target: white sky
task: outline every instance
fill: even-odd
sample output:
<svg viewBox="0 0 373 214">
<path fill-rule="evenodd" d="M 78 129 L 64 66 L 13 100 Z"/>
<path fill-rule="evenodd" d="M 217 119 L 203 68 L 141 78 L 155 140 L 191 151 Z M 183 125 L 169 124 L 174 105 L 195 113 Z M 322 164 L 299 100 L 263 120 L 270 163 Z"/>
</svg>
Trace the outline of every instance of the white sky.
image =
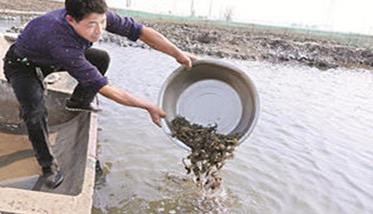
<svg viewBox="0 0 373 214">
<path fill-rule="evenodd" d="M 233 10 L 233 21 L 250 22 L 277 25 L 289 25 L 293 24 L 304 27 L 311 26 L 325 30 L 360 33 L 373 35 L 373 0 L 194 0 L 194 7 L 196 16 L 208 16 L 215 19 L 224 18 L 224 14 L 229 7 Z M 178 15 L 187 16 L 191 14 L 191 0 L 131 0 L 131 5 L 130 9 L 157 13 Z M 110 6 L 125 8 L 127 0 L 106 0 Z"/>
</svg>

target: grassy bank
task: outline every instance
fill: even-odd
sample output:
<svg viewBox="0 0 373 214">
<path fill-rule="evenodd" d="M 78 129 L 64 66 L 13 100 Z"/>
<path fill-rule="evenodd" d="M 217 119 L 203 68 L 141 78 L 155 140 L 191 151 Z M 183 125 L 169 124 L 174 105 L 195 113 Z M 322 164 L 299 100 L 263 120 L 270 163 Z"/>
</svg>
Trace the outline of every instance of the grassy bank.
<svg viewBox="0 0 373 214">
<path fill-rule="evenodd" d="M 255 32 L 267 32 L 273 34 L 280 34 L 289 36 L 293 37 L 310 38 L 318 40 L 330 40 L 346 45 L 353 47 L 367 48 L 373 50 L 373 36 L 353 33 L 347 33 L 331 32 L 308 29 L 286 27 L 270 26 L 268 25 L 252 24 L 236 22 L 229 22 L 221 20 L 209 20 L 204 17 L 190 17 L 170 15 L 157 14 L 139 11 L 127 10 L 121 9 L 117 9 L 118 13 L 124 16 L 130 16 L 142 21 L 151 22 L 158 22 L 165 23 L 163 22 L 174 23 L 186 23 L 195 25 L 199 25 L 211 28 L 215 27 L 220 28 L 240 28 L 244 30 Z"/>
</svg>

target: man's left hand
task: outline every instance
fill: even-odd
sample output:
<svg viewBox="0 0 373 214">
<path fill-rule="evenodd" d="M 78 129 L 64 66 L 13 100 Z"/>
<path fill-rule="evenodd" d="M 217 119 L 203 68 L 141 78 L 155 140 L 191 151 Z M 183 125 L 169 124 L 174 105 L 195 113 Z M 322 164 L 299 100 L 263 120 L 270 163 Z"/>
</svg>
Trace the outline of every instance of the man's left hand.
<svg viewBox="0 0 373 214">
<path fill-rule="evenodd" d="M 190 70 L 192 67 L 192 62 L 198 59 L 199 58 L 195 55 L 187 52 L 183 52 L 183 51 L 176 57 L 176 61 L 182 65 L 183 65 L 188 69 L 186 70 Z"/>
</svg>

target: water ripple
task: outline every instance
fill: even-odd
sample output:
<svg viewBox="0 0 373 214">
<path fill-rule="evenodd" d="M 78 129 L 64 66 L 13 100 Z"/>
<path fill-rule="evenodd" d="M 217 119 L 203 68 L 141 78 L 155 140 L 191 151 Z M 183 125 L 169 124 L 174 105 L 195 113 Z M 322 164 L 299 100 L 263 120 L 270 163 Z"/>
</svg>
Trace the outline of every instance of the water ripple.
<svg viewBox="0 0 373 214">
<path fill-rule="evenodd" d="M 262 62 L 232 61 L 245 69 L 257 87 L 261 101 L 261 109 L 259 121 L 251 137 L 238 147 L 234 160 L 229 160 L 223 169 L 224 187 L 233 200 L 226 204 L 224 213 L 296 213 L 329 214 L 373 213 L 373 173 L 372 169 L 373 151 L 373 86 L 373 72 L 364 70 L 331 69 L 322 72 L 317 69 L 293 64 L 274 64 Z M 164 180 L 162 171 L 176 171 L 184 174 L 180 159 L 187 154 L 170 141 L 161 131 L 151 124 L 147 114 L 142 111 L 122 107 L 105 100 L 103 104 L 105 111 L 99 115 L 100 126 L 103 130 L 98 137 L 102 143 L 99 151 L 102 161 L 112 163 L 112 167 L 106 178 L 106 183 L 96 188 L 95 199 L 96 213 L 166 213 L 172 210 L 177 213 L 203 213 L 201 201 L 197 202 L 187 182 L 171 183 Z M 162 83 L 168 75 L 178 66 L 172 58 L 147 50 L 128 48 L 124 49 L 114 45 L 102 44 L 101 48 L 110 49 L 111 57 L 113 62 L 108 76 L 112 84 L 132 92 L 139 96 L 155 102 Z"/>
</svg>

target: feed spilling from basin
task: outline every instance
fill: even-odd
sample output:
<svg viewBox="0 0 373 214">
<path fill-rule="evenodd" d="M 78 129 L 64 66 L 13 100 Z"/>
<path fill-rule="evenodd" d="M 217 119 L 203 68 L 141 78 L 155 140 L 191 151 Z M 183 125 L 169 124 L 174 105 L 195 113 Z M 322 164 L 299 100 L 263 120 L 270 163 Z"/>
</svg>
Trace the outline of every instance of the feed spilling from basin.
<svg viewBox="0 0 373 214">
<path fill-rule="evenodd" d="M 238 134 L 228 135 L 223 135 L 216 132 L 217 126 L 204 127 L 197 124 L 192 124 L 183 117 L 177 117 L 171 122 L 172 126 L 172 136 L 184 143 L 191 149 L 191 153 L 187 157 L 183 159 L 184 166 L 187 171 L 187 174 L 193 173 L 197 185 L 208 193 L 212 193 L 218 189 L 221 185 L 222 179 L 219 172 L 225 163 L 226 160 L 233 158 L 233 153 L 235 148 L 238 144 Z"/>
<path fill-rule="evenodd" d="M 232 158 L 234 149 L 248 137 L 252 132 L 257 120 L 259 111 L 259 100 L 255 86 L 244 71 L 230 64 L 216 60 L 199 60 L 194 63 L 192 68 L 189 72 L 183 67 L 178 68 L 168 77 L 161 90 L 159 98 L 159 105 L 166 111 L 167 115 L 163 122 L 162 127 L 166 134 L 175 142 L 180 146 L 190 151 L 190 153 L 183 161 L 187 173 L 193 173 L 195 180 L 200 188 L 208 192 L 213 192 L 220 187 L 222 181 L 219 172 L 226 160 Z"/>
</svg>

